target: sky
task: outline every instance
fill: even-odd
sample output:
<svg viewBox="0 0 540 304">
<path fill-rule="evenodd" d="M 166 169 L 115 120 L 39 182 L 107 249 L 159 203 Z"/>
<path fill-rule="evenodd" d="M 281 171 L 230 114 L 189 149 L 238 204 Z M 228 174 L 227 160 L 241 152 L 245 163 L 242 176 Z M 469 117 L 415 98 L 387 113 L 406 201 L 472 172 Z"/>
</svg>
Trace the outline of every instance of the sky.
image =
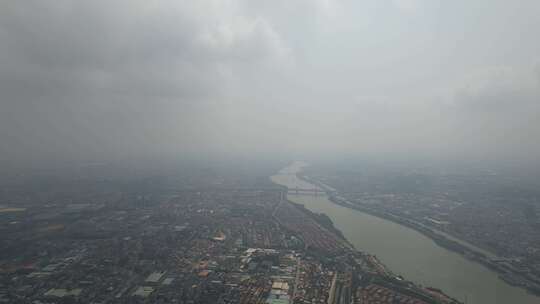
<svg viewBox="0 0 540 304">
<path fill-rule="evenodd" d="M 517 160 L 537 163 L 540 158 L 540 0 L 279 0 L 267 1 L 245 0 L 150 1 L 146 0 L 44 1 L 0 1 L 0 163 L 20 164 L 59 161 L 89 162 L 93 161 L 197 158 L 205 156 L 272 157 L 395 157 Z"/>
</svg>

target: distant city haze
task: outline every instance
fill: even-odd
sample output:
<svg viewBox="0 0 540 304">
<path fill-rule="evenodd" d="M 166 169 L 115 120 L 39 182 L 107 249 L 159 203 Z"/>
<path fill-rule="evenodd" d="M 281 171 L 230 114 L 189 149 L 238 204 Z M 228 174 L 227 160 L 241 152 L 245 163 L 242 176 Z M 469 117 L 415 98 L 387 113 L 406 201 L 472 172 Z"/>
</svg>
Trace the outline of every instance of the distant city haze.
<svg viewBox="0 0 540 304">
<path fill-rule="evenodd" d="M 0 5 L 0 160 L 1 166 L 46 165 L 60 162 L 167 161 L 221 157 L 225 158 L 278 159 L 329 157 L 432 160 L 504 161 L 539 164 L 540 146 L 540 0 L 476 0 L 472 1 L 412 0 L 331 0 L 263 1 L 241 0 L 213 1 L 109 1 L 3 1 Z"/>
</svg>

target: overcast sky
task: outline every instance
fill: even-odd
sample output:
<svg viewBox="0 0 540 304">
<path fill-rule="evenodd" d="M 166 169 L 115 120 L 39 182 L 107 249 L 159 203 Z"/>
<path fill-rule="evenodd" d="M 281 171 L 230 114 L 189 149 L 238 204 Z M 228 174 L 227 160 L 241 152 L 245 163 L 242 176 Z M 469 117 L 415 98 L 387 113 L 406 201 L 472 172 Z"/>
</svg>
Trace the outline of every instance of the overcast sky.
<svg viewBox="0 0 540 304">
<path fill-rule="evenodd" d="M 0 162 L 43 162 L 53 159 L 88 161 L 130 158 L 172 158 L 194 155 L 284 156 L 341 155 L 409 155 L 417 157 L 512 158 L 538 162 L 540 150 L 540 0 L 278 0 L 266 1 L 244 0 L 150 1 L 146 0 L 42 1 L 0 1 Z"/>
</svg>

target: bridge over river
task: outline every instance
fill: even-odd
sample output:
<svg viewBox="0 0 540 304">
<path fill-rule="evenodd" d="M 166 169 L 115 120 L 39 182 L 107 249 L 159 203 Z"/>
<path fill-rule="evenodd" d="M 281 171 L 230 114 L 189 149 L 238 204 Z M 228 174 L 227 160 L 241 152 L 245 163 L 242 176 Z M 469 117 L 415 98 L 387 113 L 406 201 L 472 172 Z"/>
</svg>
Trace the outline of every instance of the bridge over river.
<svg viewBox="0 0 540 304">
<path fill-rule="evenodd" d="M 293 188 L 288 188 L 288 194 L 293 194 L 300 195 L 298 194 L 307 195 L 311 195 L 315 196 L 320 195 L 326 195 L 326 191 L 318 188 L 300 188 L 297 187 Z"/>
</svg>

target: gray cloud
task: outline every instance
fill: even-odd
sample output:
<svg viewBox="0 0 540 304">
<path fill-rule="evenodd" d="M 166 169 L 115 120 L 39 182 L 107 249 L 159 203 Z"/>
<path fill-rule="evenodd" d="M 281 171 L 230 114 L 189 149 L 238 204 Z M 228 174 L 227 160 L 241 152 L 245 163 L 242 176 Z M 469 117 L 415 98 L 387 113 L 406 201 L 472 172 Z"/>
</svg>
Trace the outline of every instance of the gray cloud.
<svg viewBox="0 0 540 304">
<path fill-rule="evenodd" d="M 540 62 L 538 62 L 537 64 L 536 62 L 535 69 L 537 78 L 539 83 L 540 83 Z"/>
<path fill-rule="evenodd" d="M 529 151 L 521 156 L 533 159 L 540 148 L 533 134 L 538 132 L 540 68 L 531 64 L 539 52 L 540 5 L 536 0 L 513 3 L 506 1 L 355 1 L 349 0 L 287 1 L 210 0 L 192 1 L 99 1 L 83 2 L 66 0 L 47 3 L 36 1 L 14 1 L 0 3 L 0 153 L 2 161 L 39 162 L 51 159 L 98 160 L 133 158 L 170 158 L 201 154 L 258 155 L 345 155 L 409 154 L 437 157 L 461 157 L 508 156 L 512 150 Z"/>
<path fill-rule="evenodd" d="M 457 89 L 454 99 L 454 104 L 449 110 L 452 115 L 449 126 L 452 133 L 449 138 L 453 140 L 455 145 L 463 151 L 476 153 L 485 157 L 502 156 L 516 160 L 528 159 L 528 161 L 535 160 L 537 154 L 540 150 L 540 143 L 533 137 L 540 129 L 540 83 L 537 82 L 534 67 L 519 69 L 507 67 L 498 67 L 486 70 L 470 78 L 465 86 Z"/>
<path fill-rule="evenodd" d="M 198 136 L 212 136 L 200 120 L 212 119 L 213 108 L 230 76 L 243 65 L 256 65 L 287 55 L 278 36 L 264 19 L 242 15 L 235 10 L 224 13 L 216 2 L 189 4 L 171 1 L 162 6 L 141 1 L 110 2 L 106 1 L 84 2 L 61 1 L 50 4 L 31 2 L 2 3 L 1 33 L 2 43 L 0 86 L 2 93 L 2 129 L 5 136 L 4 155 L 16 156 L 28 154 L 55 154 L 62 148 L 67 156 L 91 157 L 96 153 L 124 152 L 129 148 L 139 149 L 144 153 L 162 148 L 149 145 L 165 145 L 164 149 L 190 148 L 190 143 L 196 143 Z"/>
</svg>

